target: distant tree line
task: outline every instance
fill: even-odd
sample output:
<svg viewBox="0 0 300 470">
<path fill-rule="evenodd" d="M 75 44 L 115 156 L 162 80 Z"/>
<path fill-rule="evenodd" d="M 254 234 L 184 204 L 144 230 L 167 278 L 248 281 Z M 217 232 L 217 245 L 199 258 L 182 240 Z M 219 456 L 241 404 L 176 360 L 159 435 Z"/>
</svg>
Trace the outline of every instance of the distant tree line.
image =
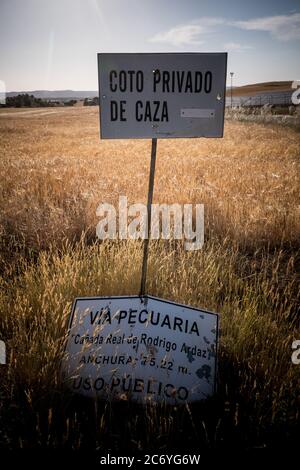
<svg viewBox="0 0 300 470">
<path fill-rule="evenodd" d="M 65 107 L 66 106 L 74 106 L 77 102 L 77 100 L 72 99 L 68 101 L 66 101 L 63 103 Z"/>
<path fill-rule="evenodd" d="M 19 94 L 16 96 L 10 96 L 6 98 L 6 104 L 0 104 L 0 107 L 12 107 L 16 108 L 31 107 L 33 108 L 40 107 L 67 106 L 74 106 L 78 101 L 73 99 L 64 102 L 60 101 L 47 100 L 39 98 L 34 97 L 34 95 L 24 94 Z"/>
<path fill-rule="evenodd" d="M 36 98 L 32 95 L 26 94 L 20 94 L 16 96 L 7 97 L 6 99 L 6 103 L 1 105 L 3 107 L 18 107 L 16 108 L 25 107 L 42 107 L 49 106 L 49 102 L 40 98 Z"/>
<path fill-rule="evenodd" d="M 95 98 L 85 98 L 84 102 L 84 106 L 97 106 L 99 104 L 99 100 L 98 97 L 93 97 Z"/>
</svg>

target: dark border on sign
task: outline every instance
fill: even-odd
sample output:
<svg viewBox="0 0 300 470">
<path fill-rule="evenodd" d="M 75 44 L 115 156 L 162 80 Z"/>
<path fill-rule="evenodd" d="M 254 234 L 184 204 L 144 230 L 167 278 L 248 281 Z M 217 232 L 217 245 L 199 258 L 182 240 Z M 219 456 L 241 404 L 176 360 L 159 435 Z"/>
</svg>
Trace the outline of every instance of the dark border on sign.
<svg viewBox="0 0 300 470">
<path fill-rule="evenodd" d="M 228 54 L 226 51 L 225 56 L 225 78 L 223 94 L 224 98 L 223 103 L 223 121 L 222 130 L 222 134 L 221 138 L 223 138 L 224 134 L 225 113 L 226 107 L 226 95 L 227 77 L 227 68 Z"/>
<path fill-rule="evenodd" d="M 154 138 L 161 139 L 196 139 L 203 138 L 212 139 L 217 138 L 215 139 L 223 138 L 224 134 L 225 109 L 226 105 L 226 95 L 227 73 L 227 66 L 228 52 L 157 52 L 159 53 L 153 52 L 141 53 L 137 52 L 123 53 L 119 53 L 97 53 L 97 64 L 98 78 L 99 100 L 99 116 L 100 138 L 102 140 L 146 140 Z M 101 56 L 108 56 L 108 55 L 112 56 L 113 55 L 117 56 L 118 55 L 138 56 L 161 55 L 175 56 L 188 55 L 192 56 L 201 55 L 203 56 L 208 55 L 225 55 L 225 77 L 223 94 L 224 98 L 223 103 L 223 109 L 222 134 L 215 136 L 191 135 L 193 136 L 167 136 L 158 134 L 154 136 L 144 137 L 122 137 L 124 138 L 116 137 L 102 137 L 101 115 L 102 103 L 101 89 L 100 76 L 100 68 Z"/>
<path fill-rule="evenodd" d="M 98 92 L 99 94 L 98 98 L 99 108 L 99 124 L 100 130 L 99 135 L 100 133 L 100 138 L 102 141 L 102 135 L 101 116 L 101 108 L 102 110 L 101 101 L 101 94 L 100 75 L 100 53 L 98 53 L 97 56 L 97 62 L 98 80 Z"/>
<path fill-rule="evenodd" d="M 70 317 L 68 325 L 67 332 L 64 349 L 65 354 L 73 321 L 77 302 L 81 300 L 112 299 L 149 299 L 156 300 L 168 304 L 199 312 L 202 312 L 206 314 L 212 315 L 216 317 L 216 340 L 215 363 L 215 369 L 214 390 L 214 394 L 216 394 L 217 388 L 218 359 L 218 353 L 219 331 L 219 313 L 209 311 L 205 309 L 201 309 L 169 300 L 162 299 L 148 294 L 141 296 L 137 295 L 113 296 L 102 296 L 80 297 L 76 297 L 72 304 Z"/>
</svg>

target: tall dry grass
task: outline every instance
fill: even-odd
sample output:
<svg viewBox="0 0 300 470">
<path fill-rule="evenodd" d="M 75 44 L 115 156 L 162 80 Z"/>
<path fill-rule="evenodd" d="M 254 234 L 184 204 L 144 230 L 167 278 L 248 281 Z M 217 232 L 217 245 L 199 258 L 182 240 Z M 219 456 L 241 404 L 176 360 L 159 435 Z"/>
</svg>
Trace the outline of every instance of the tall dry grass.
<svg viewBox="0 0 300 470">
<path fill-rule="evenodd" d="M 142 409 L 129 403 L 113 404 L 87 401 L 72 397 L 60 381 L 59 366 L 71 302 L 75 296 L 136 294 L 139 288 L 142 248 L 140 243 L 131 241 L 95 243 L 96 207 L 101 201 L 116 203 L 120 194 L 127 195 L 130 203 L 146 201 L 150 144 L 145 141 L 99 141 L 96 109 L 58 110 L 57 114 L 0 117 L 1 150 L 1 181 L 0 216 L 1 236 L 0 335 L 8 345 L 8 366 L 1 369 L 0 447 L 84 447 L 132 451 L 157 449 L 222 447 L 233 445 L 246 447 L 292 443 L 296 440 L 299 415 L 299 368 L 291 363 L 291 343 L 300 337 L 298 314 L 299 299 L 299 135 L 293 130 L 247 123 L 227 122 L 223 140 L 200 140 L 159 141 L 154 202 L 204 203 L 206 218 L 205 245 L 198 252 L 186 252 L 180 242 L 157 241 L 150 244 L 149 274 L 147 290 L 153 295 L 221 312 L 218 394 L 206 403 L 183 408 L 153 407 Z"/>
<path fill-rule="evenodd" d="M 120 194 L 128 195 L 129 202 L 146 202 L 150 151 L 150 142 L 141 140 L 131 141 L 99 141 L 97 109 L 78 108 L 69 110 L 60 109 L 56 114 L 38 114 L 0 117 L 1 173 L 0 221 L 1 233 L 5 246 L 18 241 L 37 251 L 63 239 L 79 239 L 82 230 L 88 230 L 94 237 L 97 220 L 95 213 L 99 202 L 117 203 Z M 248 123 L 231 122 L 226 125 L 224 139 L 197 139 L 159 140 L 154 196 L 154 202 L 203 203 L 206 211 L 206 233 L 210 236 L 230 236 L 231 240 L 256 248 L 267 243 L 274 245 L 297 243 L 299 239 L 299 169 L 300 135 L 291 129 Z"/>
</svg>

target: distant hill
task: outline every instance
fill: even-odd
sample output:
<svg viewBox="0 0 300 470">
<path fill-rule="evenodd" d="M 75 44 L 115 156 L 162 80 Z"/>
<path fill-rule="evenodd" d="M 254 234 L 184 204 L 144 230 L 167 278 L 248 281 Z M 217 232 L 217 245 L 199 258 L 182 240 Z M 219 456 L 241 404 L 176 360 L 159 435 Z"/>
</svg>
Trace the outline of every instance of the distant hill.
<svg viewBox="0 0 300 470">
<path fill-rule="evenodd" d="M 87 91 L 65 90 L 34 90 L 32 91 L 16 91 L 8 92 L 7 95 L 12 97 L 20 94 L 27 93 L 30 95 L 34 95 L 35 98 L 59 100 L 79 99 L 92 98 L 98 95 L 98 91 Z M 287 91 L 291 90 L 292 81 L 275 81 L 271 82 L 266 82 L 246 85 L 237 87 L 233 87 L 233 96 L 250 96 L 259 93 L 264 93 Z M 230 86 L 227 86 L 227 96 L 230 96 Z"/>
<path fill-rule="evenodd" d="M 291 89 L 292 81 L 275 81 L 273 82 L 265 82 L 236 87 L 233 87 L 233 96 L 250 96 L 254 95 L 258 93 L 267 93 L 289 91 L 293 90 Z M 227 87 L 227 96 L 230 95 L 230 87 Z"/>
<path fill-rule="evenodd" d="M 7 95 L 9 97 L 17 96 L 17 95 L 26 93 L 32 95 L 36 98 L 47 99 L 65 100 L 74 99 L 79 99 L 92 98 L 98 95 L 98 91 L 85 91 L 63 90 L 34 90 L 32 91 L 16 91 L 8 92 Z"/>
</svg>

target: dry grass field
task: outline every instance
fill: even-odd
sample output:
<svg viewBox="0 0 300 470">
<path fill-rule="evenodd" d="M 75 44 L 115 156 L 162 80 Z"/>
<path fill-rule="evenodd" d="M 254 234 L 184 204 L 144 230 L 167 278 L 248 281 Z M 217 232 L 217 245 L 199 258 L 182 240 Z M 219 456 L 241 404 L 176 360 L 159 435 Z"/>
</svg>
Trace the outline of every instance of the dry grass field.
<svg viewBox="0 0 300 470">
<path fill-rule="evenodd" d="M 60 381 L 59 366 L 71 303 L 76 296 L 137 294 L 139 288 L 142 247 L 139 241 L 95 241 L 96 209 L 100 202 L 117 203 L 119 195 L 127 195 L 129 203 L 146 201 L 151 142 L 142 140 L 104 141 L 99 140 L 98 108 L 81 108 L 68 109 L 0 112 L 0 339 L 5 340 L 8 350 L 8 364 L 0 368 L 0 448 L 37 447 L 90 448 L 136 451 L 143 450 L 191 449 L 291 445 L 296 443 L 300 412 L 299 367 L 291 363 L 292 341 L 300 338 L 299 314 L 300 167 L 300 134 L 292 129 L 254 123 L 226 122 L 224 139 L 159 140 L 154 193 L 154 203 L 203 203 L 205 207 L 205 242 L 202 250 L 187 253 L 179 242 L 155 241 L 150 244 L 148 292 L 153 295 L 220 312 L 221 324 L 218 387 L 217 395 L 206 403 L 183 408 L 151 407 L 143 409 L 126 402 L 113 405 L 101 402 L 93 403 L 71 396 Z"/>
</svg>

